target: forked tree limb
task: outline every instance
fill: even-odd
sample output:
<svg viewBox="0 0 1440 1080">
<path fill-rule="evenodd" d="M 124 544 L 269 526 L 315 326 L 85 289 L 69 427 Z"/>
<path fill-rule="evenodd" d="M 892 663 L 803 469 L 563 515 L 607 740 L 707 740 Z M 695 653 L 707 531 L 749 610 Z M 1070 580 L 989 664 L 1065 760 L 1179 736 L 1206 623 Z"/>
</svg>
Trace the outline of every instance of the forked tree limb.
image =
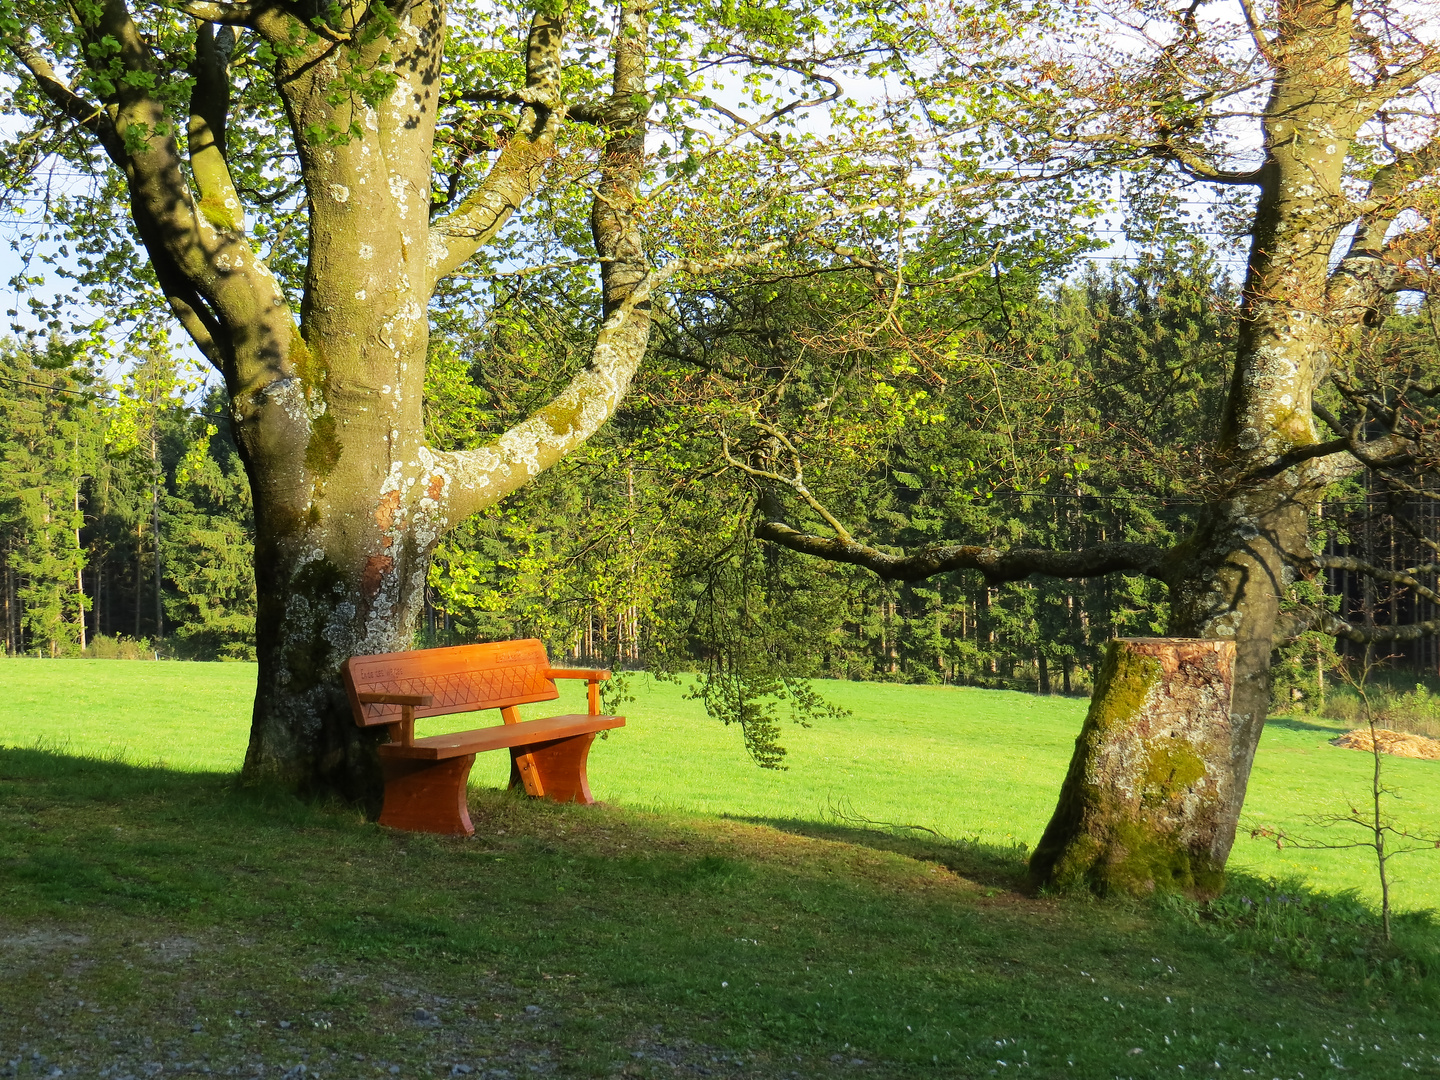
<svg viewBox="0 0 1440 1080">
<path fill-rule="evenodd" d="M 512 99 L 525 105 L 517 129 L 475 192 L 465 198 L 457 209 L 431 223 L 429 263 L 432 283 L 437 283 L 460 267 L 496 235 L 539 186 L 544 168 L 556 153 L 556 139 L 565 115 L 560 97 L 560 57 L 565 29 L 563 16 L 535 12 L 527 39 L 525 89 L 515 92 Z"/>
</svg>

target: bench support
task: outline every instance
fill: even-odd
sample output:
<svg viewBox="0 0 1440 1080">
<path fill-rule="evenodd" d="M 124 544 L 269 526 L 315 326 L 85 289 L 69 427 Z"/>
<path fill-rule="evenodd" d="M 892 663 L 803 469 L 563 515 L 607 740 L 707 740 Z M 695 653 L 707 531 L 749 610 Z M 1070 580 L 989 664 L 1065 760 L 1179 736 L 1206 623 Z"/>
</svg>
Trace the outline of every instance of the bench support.
<svg viewBox="0 0 1440 1080">
<path fill-rule="evenodd" d="M 468 777 L 475 758 L 473 754 L 436 761 L 381 757 L 385 784 L 384 801 L 379 823 L 396 829 L 454 835 L 472 835 L 474 830 L 468 811 L 466 795 Z"/>
<path fill-rule="evenodd" d="M 594 731 L 552 741 L 511 748 L 512 766 L 510 784 L 511 789 L 522 787 L 531 797 L 543 797 L 556 802 L 575 802 L 585 805 L 592 805 L 594 800 L 588 785 L 587 765 L 589 751 L 595 737 Z"/>
</svg>

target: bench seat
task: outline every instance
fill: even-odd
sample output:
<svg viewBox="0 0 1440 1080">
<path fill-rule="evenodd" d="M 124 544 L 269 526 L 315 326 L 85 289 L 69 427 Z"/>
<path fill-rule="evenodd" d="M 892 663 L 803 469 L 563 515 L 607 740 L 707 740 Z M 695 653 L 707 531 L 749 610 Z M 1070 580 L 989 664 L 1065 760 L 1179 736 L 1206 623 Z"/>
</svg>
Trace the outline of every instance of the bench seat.
<svg viewBox="0 0 1440 1080">
<path fill-rule="evenodd" d="M 400 758 L 424 760 L 440 760 L 499 749 L 526 746 L 624 726 L 625 718 L 616 716 L 579 714 L 569 714 L 509 724 L 497 725 L 461 732 L 416 738 L 409 744 L 390 743 L 380 746 L 379 753 L 382 758 Z"/>
</svg>

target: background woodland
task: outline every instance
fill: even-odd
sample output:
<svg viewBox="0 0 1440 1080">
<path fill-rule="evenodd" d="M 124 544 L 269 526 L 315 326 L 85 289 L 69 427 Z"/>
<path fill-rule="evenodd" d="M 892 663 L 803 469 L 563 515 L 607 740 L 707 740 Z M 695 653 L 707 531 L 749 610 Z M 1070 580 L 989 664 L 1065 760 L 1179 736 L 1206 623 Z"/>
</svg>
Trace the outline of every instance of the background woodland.
<svg viewBox="0 0 1440 1080">
<path fill-rule="evenodd" d="M 801 680 L 812 677 L 962 684 L 1082 694 L 1110 637 L 1164 633 L 1165 589 L 1142 575 L 987 584 L 977 571 L 958 570 L 916 583 L 883 581 L 861 568 L 813 560 L 754 539 L 758 489 L 726 460 L 747 434 L 772 459 L 787 439 L 762 414 L 809 426 L 808 482 L 870 544 L 911 548 L 963 537 L 1073 547 L 1113 539 L 1183 537 L 1202 493 L 1197 454 L 1223 399 L 1238 296 L 1214 252 L 1170 244 L 1127 265 L 1051 261 L 915 296 L 904 339 L 863 330 L 864 317 L 887 299 L 868 276 L 855 272 L 784 281 L 733 279 L 679 294 L 633 390 L 613 421 L 579 453 L 442 539 L 432 567 L 416 646 L 535 635 L 574 662 L 693 674 L 711 714 L 742 726 L 757 761 L 779 764 L 782 720 L 812 718 L 827 707 Z M 153 340 L 120 383 L 105 382 L 87 345 L 56 335 L 8 340 L 0 352 L 0 544 L 6 653 L 249 660 L 254 656 L 253 512 L 222 397 Z M 431 444 L 446 450 L 475 447 L 547 396 L 583 337 L 588 297 L 534 278 L 496 281 L 483 319 L 439 319 L 427 374 L 425 415 Z M 1334 485 L 1313 525 L 1323 549 L 1396 570 L 1425 562 L 1414 534 L 1435 535 L 1433 501 L 1381 487 L 1367 474 Z M 1372 625 L 1435 618 L 1434 604 L 1407 589 L 1381 590 L 1368 577 L 1331 569 L 1326 601 L 1348 619 Z M 1277 656 L 1276 706 L 1319 707 L 1337 644 L 1312 631 Z M 1429 305 L 1395 313 L 1369 347 L 1422 374 L 1437 367 L 1437 330 Z M 1428 678 L 1440 665 L 1434 638 L 1397 645 L 1391 663 L 1401 681 Z M 1299 582 L 1297 596 L 1313 602 L 1319 584 Z M 854 325 L 836 324 L 835 310 L 855 312 Z"/>
</svg>

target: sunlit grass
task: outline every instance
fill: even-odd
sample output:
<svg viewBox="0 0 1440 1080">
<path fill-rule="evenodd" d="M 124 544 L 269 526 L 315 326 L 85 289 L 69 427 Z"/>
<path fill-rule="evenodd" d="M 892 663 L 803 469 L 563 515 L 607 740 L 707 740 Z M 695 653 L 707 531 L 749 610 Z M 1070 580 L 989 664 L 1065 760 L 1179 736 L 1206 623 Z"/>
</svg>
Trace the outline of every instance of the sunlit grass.
<svg viewBox="0 0 1440 1080">
<path fill-rule="evenodd" d="M 1340 893 L 1237 873 L 1220 903 L 1130 903 L 1025 896 L 1023 852 L 1047 819 L 1085 703 L 972 690 L 839 684 L 824 687 L 852 716 L 788 733 L 790 770 L 763 773 L 747 761 L 738 734 L 715 725 L 674 685 L 641 682 L 625 709 L 631 723 L 595 748 L 591 778 L 606 808 L 557 806 L 500 793 L 506 758 L 486 755 L 471 799 L 476 836 L 450 839 L 389 832 L 354 810 L 239 785 L 253 667 L 164 663 L 0 661 L 0 1076 L 298 1075 L 328 1077 L 700 1076 L 776 1080 L 837 1075 L 990 1077 L 1019 1067 L 1038 1077 L 1440 1075 L 1440 941 L 1433 919 L 1402 915 L 1393 945 L 1380 941 L 1371 909 Z M 1275 723 L 1257 764 L 1252 811 L 1288 821 L 1309 807 L 1305 791 L 1363 780 L 1366 756 L 1328 747 L 1323 729 Z M 1325 856 L 1332 878 L 1365 872 Z"/>
<path fill-rule="evenodd" d="M 954 839 L 976 839 L 999 846 L 1033 845 L 1047 822 L 1087 705 L 1080 699 L 958 688 L 834 682 L 819 683 L 825 695 L 851 713 L 807 728 L 786 728 L 787 770 L 761 771 L 746 756 L 740 734 L 709 719 L 681 685 L 632 676 L 627 727 L 594 745 L 590 781 L 598 799 L 630 807 L 764 819 L 834 822 L 842 818 L 920 827 Z M 43 745 L 187 770 L 234 771 L 243 759 L 256 669 L 250 664 L 189 664 L 166 662 L 0 660 L 0 740 L 15 746 Z M 1369 791 L 1369 755 L 1328 745 L 1343 725 L 1323 718 L 1273 719 L 1267 727 L 1251 778 L 1244 823 L 1303 833 L 1312 814 L 1343 809 Z M 1372 862 L 1364 852 L 1280 850 L 1241 831 L 1230 865 L 1264 876 L 1297 876 L 1322 889 L 1355 889 L 1367 899 L 1379 897 Z M 1440 823 L 1440 762 L 1386 758 L 1385 773 L 1402 798 L 1390 806 L 1398 821 L 1434 830 Z M 1399 908 L 1440 908 L 1440 851 L 1398 858 L 1391 866 Z M 509 775 L 503 753 L 479 757 L 472 778 L 476 786 L 500 787 Z M 563 683 L 560 703 L 525 708 L 529 716 L 549 710 L 583 710 L 583 686 Z M 445 730 L 450 721 L 435 720 L 429 730 Z M 1328 839 L 1341 834 L 1309 830 Z"/>
</svg>

